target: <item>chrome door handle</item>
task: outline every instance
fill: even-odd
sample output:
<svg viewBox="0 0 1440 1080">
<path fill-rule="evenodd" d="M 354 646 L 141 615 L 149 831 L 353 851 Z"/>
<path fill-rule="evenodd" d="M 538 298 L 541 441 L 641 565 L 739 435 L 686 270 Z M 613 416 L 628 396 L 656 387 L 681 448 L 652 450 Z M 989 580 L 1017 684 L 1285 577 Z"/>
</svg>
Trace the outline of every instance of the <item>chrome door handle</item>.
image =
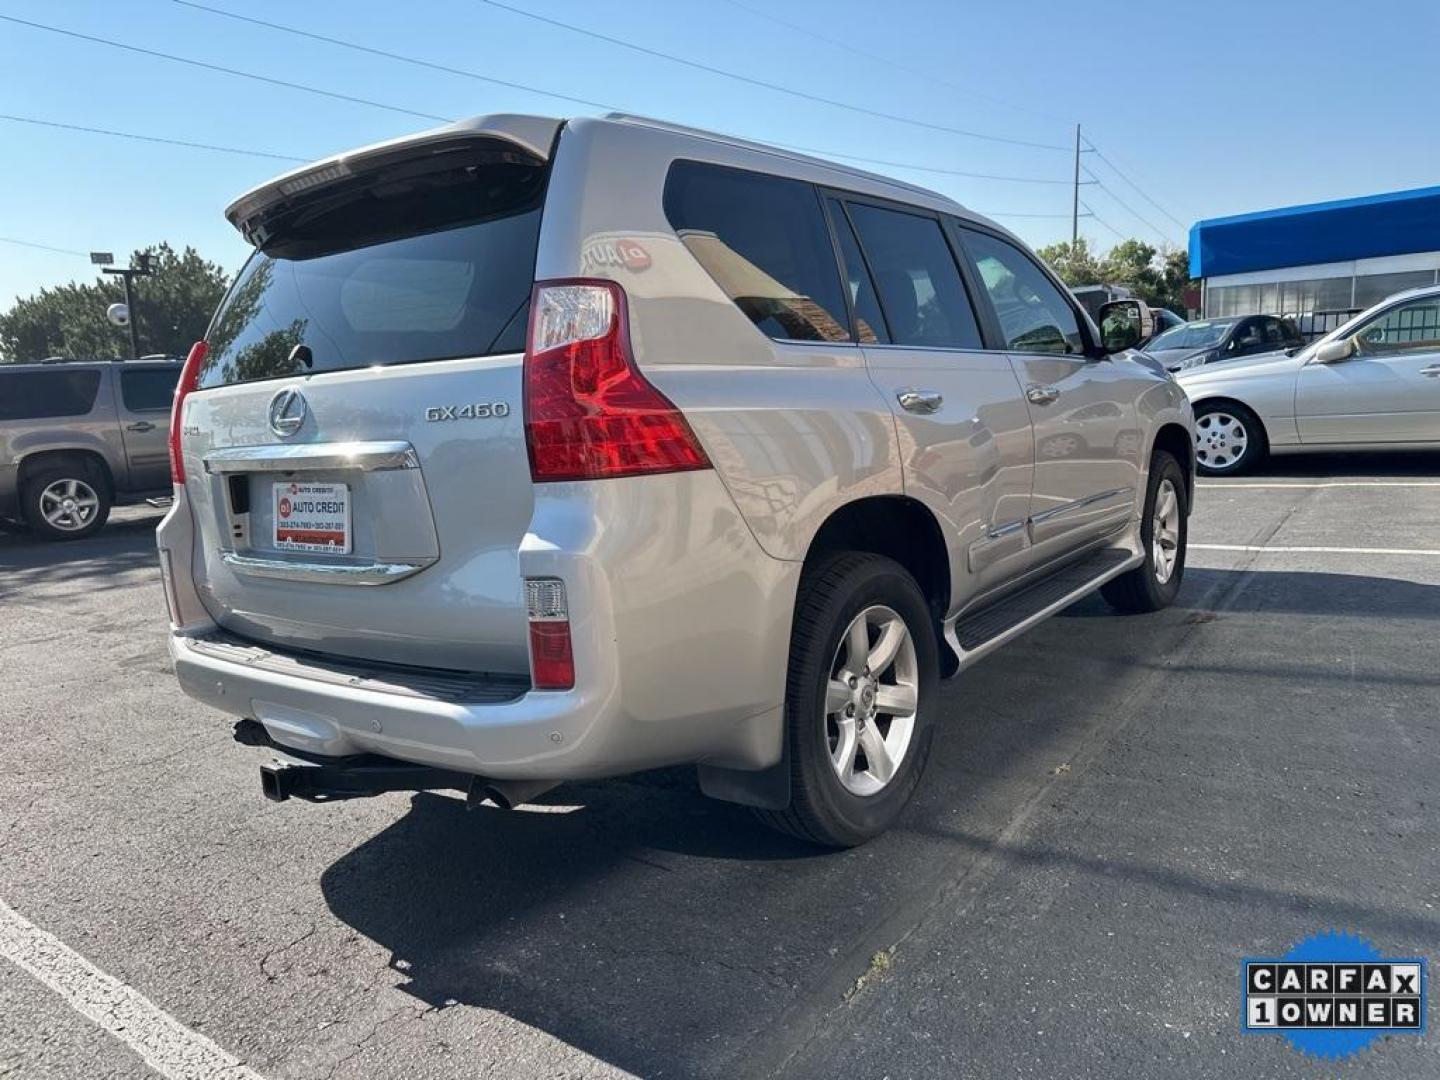
<svg viewBox="0 0 1440 1080">
<path fill-rule="evenodd" d="M 1033 384 L 1026 387 L 1025 397 L 1030 403 L 1038 405 L 1047 405 L 1055 401 L 1059 395 L 1059 390 L 1052 386 L 1044 386 Z"/>
<path fill-rule="evenodd" d="M 943 403 L 943 395 L 937 391 L 908 389 L 897 392 L 897 399 L 902 408 L 910 412 L 920 414 L 932 414 L 938 410 Z"/>
<path fill-rule="evenodd" d="M 1430 377 L 1440 377 L 1440 364 L 1436 364 L 1420 369 L 1420 374 Z"/>
<path fill-rule="evenodd" d="M 155 430 L 156 425 L 148 421 L 140 421 L 127 425 L 126 430 L 139 433 L 147 432 Z"/>
</svg>

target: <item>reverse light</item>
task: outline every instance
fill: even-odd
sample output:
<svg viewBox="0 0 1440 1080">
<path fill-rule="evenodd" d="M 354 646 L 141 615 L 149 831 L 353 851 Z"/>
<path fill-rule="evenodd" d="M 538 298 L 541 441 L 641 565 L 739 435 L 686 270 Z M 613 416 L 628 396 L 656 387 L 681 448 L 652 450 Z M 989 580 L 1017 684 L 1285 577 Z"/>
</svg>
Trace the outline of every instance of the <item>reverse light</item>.
<svg viewBox="0 0 1440 1080">
<path fill-rule="evenodd" d="M 683 414 L 635 367 L 630 340 L 625 293 L 614 281 L 574 280 L 540 282 L 534 287 L 524 365 L 525 429 L 533 481 L 539 482 L 607 478 L 711 468 L 710 463 Z"/>
<path fill-rule="evenodd" d="M 569 690 L 575 685 L 575 674 L 567 600 L 564 582 L 557 578 L 526 578 L 525 589 L 529 634 L 532 686 L 538 690 Z"/>
<path fill-rule="evenodd" d="M 208 343 L 201 339 L 192 346 L 180 374 L 173 401 L 169 435 L 169 449 L 172 483 L 179 486 L 185 484 L 185 475 L 181 443 L 183 406 L 187 396 L 197 388 L 201 366 L 208 352 Z"/>
</svg>

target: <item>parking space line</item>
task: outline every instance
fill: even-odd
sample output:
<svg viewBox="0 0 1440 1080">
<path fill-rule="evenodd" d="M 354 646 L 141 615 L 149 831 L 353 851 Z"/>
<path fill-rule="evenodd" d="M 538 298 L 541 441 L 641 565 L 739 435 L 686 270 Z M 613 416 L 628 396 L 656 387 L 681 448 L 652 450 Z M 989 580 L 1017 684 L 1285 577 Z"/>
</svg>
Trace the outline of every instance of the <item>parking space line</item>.
<svg viewBox="0 0 1440 1080">
<path fill-rule="evenodd" d="M 260 1076 L 203 1035 L 186 1027 L 131 987 L 99 969 L 47 931 L 42 930 L 0 900 L 0 955 L 24 970 L 62 998 L 70 1006 L 135 1051 L 151 1069 L 172 1080 L 261 1080 Z"/>
<path fill-rule="evenodd" d="M 1187 545 L 1190 550 L 1275 554 L 1282 553 L 1324 553 L 1362 555 L 1440 556 L 1440 549 L 1371 548 L 1363 547 L 1243 545 L 1191 543 Z"/>
<path fill-rule="evenodd" d="M 1199 488 L 1220 490 L 1237 489 L 1294 489 L 1298 490 L 1336 488 L 1397 487 L 1440 487 L 1440 481 L 1324 481 L 1287 483 L 1283 482 L 1250 482 L 1220 483 L 1200 482 L 1195 485 Z"/>
</svg>

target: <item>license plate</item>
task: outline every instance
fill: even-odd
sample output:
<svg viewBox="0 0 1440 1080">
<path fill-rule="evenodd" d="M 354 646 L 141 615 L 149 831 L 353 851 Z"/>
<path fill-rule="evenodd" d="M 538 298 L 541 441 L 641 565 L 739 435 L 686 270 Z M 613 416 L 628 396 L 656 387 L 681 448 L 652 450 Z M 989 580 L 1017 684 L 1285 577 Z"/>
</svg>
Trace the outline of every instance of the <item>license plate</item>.
<svg viewBox="0 0 1440 1080">
<path fill-rule="evenodd" d="M 349 488 L 346 484 L 278 482 L 273 484 L 274 547 L 279 550 L 345 554 L 351 551 Z"/>
</svg>

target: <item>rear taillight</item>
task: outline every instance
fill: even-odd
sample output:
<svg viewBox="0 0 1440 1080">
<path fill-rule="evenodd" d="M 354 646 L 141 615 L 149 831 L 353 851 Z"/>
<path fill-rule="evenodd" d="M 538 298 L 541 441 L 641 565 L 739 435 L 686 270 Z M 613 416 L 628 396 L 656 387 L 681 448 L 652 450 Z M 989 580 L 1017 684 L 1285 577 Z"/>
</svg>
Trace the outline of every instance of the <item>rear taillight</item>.
<svg viewBox="0 0 1440 1080">
<path fill-rule="evenodd" d="M 710 468 L 710 463 L 684 416 L 635 366 L 630 345 L 625 294 L 618 284 L 597 279 L 538 282 L 533 291 L 525 361 L 525 428 L 533 481 L 537 482 L 605 478 Z"/>
<path fill-rule="evenodd" d="M 532 686 L 538 690 L 569 690 L 575 685 L 575 674 L 567 600 L 564 582 L 557 578 L 526 578 L 525 583 L 531 664 Z"/>
<path fill-rule="evenodd" d="M 169 434 L 169 449 L 172 483 L 178 485 L 186 483 L 181 443 L 183 406 L 186 398 L 198 385 L 200 368 L 208 352 L 208 343 L 202 339 L 193 345 L 182 368 L 173 400 Z"/>
</svg>

